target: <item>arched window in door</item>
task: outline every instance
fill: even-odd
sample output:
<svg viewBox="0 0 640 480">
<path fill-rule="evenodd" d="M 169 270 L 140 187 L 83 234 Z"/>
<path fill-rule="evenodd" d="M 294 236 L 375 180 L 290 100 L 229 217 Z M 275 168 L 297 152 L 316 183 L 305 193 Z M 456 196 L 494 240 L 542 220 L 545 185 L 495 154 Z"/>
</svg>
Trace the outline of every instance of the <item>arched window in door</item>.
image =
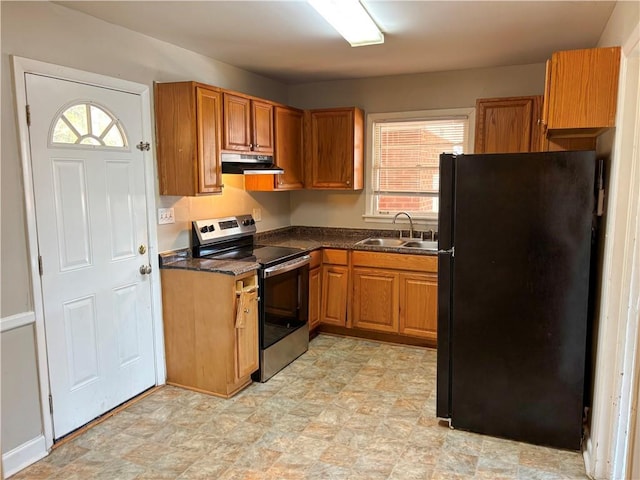
<svg viewBox="0 0 640 480">
<path fill-rule="evenodd" d="M 51 130 L 50 141 L 51 145 L 70 145 L 124 149 L 128 149 L 128 143 L 124 130 L 117 118 L 106 109 L 92 102 L 74 103 L 62 111 L 55 121 Z"/>
</svg>

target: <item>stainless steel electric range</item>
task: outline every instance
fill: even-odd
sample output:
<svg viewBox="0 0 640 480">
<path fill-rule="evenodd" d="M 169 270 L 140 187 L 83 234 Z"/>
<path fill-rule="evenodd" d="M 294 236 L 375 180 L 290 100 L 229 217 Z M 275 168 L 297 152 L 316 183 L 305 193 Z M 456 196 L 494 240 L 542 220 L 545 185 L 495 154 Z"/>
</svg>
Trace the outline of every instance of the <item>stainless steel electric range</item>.
<svg viewBox="0 0 640 480">
<path fill-rule="evenodd" d="M 287 247 L 254 245 L 254 236 L 256 229 L 255 222 L 250 214 L 230 217 L 192 221 L 192 254 L 194 258 L 205 258 L 258 263 L 259 303 L 259 324 L 260 366 L 253 379 L 262 382 L 266 381 L 291 362 L 307 351 L 309 338 L 308 317 L 308 281 L 310 256 L 302 249 Z"/>
</svg>

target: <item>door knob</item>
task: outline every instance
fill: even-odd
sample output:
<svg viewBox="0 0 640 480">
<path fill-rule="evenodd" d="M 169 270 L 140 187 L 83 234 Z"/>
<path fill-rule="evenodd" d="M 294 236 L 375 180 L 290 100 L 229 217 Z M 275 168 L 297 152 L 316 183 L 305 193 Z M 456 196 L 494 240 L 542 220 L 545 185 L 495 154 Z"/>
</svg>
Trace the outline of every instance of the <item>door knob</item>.
<svg viewBox="0 0 640 480">
<path fill-rule="evenodd" d="M 153 268 L 149 265 L 141 265 L 139 269 L 140 274 L 144 275 L 147 274 L 147 275 L 151 273 L 152 269 Z"/>
</svg>

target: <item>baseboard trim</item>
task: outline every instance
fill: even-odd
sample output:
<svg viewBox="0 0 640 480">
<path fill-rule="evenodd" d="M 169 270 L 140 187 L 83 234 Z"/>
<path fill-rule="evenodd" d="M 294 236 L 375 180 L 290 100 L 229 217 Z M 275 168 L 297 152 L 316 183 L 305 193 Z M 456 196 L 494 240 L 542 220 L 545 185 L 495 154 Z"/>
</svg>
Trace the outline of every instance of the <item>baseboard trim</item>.
<svg viewBox="0 0 640 480">
<path fill-rule="evenodd" d="M 44 435 L 41 435 L 28 441 L 8 452 L 2 455 L 3 472 L 4 478 L 7 478 L 48 455 L 46 447 Z"/>
<path fill-rule="evenodd" d="M 35 312 L 30 311 L 13 315 L 6 317 L 0 319 L 0 332 L 4 332 L 10 330 L 24 326 L 35 323 Z"/>
</svg>

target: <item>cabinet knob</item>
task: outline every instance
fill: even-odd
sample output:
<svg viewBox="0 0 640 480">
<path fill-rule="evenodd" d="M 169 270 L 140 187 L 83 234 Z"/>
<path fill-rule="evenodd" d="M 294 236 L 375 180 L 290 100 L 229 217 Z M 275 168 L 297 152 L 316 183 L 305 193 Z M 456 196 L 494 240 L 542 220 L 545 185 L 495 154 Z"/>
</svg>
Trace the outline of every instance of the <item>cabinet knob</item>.
<svg viewBox="0 0 640 480">
<path fill-rule="evenodd" d="M 346 182 L 347 185 L 350 185 L 350 181 L 348 179 Z"/>
</svg>

